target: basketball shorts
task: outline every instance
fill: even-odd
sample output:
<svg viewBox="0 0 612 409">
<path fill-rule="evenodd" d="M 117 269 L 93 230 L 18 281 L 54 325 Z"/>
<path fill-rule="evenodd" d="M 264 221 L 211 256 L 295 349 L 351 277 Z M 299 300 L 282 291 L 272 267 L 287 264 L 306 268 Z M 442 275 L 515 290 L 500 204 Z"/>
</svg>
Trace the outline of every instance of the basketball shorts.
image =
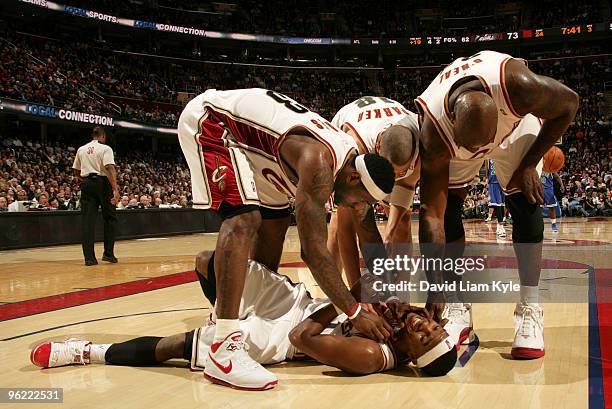
<svg viewBox="0 0 612 409">
<path fill-rule="evenodd" d="M 535 141 L 541 128 L 541 124 L 538 118 L 529 114 L 522 119 L 517 127 L 504 142 L 490 152 L 485 159 L 493 159 L 495 163 L 495 169 L 497 178 L 502 191 L 507 195 L 518 192 L 518 189 L 507 190 L 506 187 L 514 173 L 520 164 L 523 158 Z M 453 158 L 450 163 L 449 172 L 449 189 L 464 187 L 474 183 L 484 162 L 484 159 L 463 159 Z M 536 168 L 541 175 L 543 162 L 541 159 Z"/>
<path fill-rule="evenodd" d="M 557 201 L 556 197 L 554 193 L 554 188 L 552 187 L 546 188 L 546 187 L 542 190 L 544 190 L 544 207 L 549 207 L 549 208 L 553 207 L 557 208 Z"/>
<path fill-rule="evenodd" d="M 289 182 L 276 162 L 271 158 L 261 153 L 238 146 L 227 128 L 208 117 L 207 110 L 203 105 L 205 94 L 202 94 L 189 102 L 181 114 L 178 125 L 179 141 L 190 170 L 194 208 L 218 210 L 223 202 L 227 206 L 256 205 L 271 209 L 284 209 L 289 207 L 289 192 L 282 186 L 288 186 Z"/>
<path fill-rule="evenodd" d="M 249 261 L 246 280 L 239 311 L 240 326 L 249 349 L 248 353 L 256 361 L 262 364 L 272 364 L 293 359 L 299 353 L 289 342 L 289 332 L 303 320 L 319 309 L 329 305 L 329 301 L 325 299 L 312 299 L 303 283 L 293 284 L 288 277 L 272 272 L 263 265 L 254 261 Z M 191 365 L 192 370 L 203 370 L 205 359 L 214 340 L 216 316 L 212 313 L 208 325 L 194 331 Z"/>
<path fill-rule="evenodd" d="M 499 183 L 489 183 L 488 186 L 489 202 L 489 206 L 504 206 L 504 195 L 500 186 Z"/>
</svg>

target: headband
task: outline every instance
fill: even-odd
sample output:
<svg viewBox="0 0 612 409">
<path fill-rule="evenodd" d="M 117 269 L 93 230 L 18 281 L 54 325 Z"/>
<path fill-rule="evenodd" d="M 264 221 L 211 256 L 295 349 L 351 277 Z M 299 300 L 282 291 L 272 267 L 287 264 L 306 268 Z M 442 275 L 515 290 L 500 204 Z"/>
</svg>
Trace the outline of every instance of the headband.
<svg viewBox="0 0 612 409">
<path fill-rule="evenodd" d="M 356 169 L 361 177 L 362 182 L 369 194 L 377 200 L 381 200 L 388 195 L 378 187 L 372 178 L 369 172 L 365 163 L 364 156 L 366 155 L 359 155 L 356 157 L 355 164 Z"/>
<path fill-rule="evenodd" d="M 443 341 L 417 359 L 417 367 L 422 368 L 428 365 L 451 350 L 453 349 L 454 345 L 450 341 L 448 336 Z"/>
</svg>

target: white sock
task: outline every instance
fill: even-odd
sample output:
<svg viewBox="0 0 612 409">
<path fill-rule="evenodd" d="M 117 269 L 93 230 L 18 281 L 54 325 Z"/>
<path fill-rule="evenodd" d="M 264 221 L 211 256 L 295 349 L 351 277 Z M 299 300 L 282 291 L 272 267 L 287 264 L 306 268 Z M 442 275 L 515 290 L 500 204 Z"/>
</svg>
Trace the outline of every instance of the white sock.
<svg viewBox="0 0 612 409">
<path fill-rule="evenodd" d="M 555 224 L 556 222 L 556 218 L 554 219 L 550 219 L 551 223 L 551 224 Z"/>
<path fill-rule="evenodd" d="M 539 300 L 539 286 L 526 286 L 520 285 L 520 295 L 521 303 L 530 304 L 538 304 Z"/>
<path fill-rule="evenodd" d="M 240 330 L 240 324 L 238 319 L 219 319 L 219 317 L 216 321 L 215 336 L 214 338 L 215 342 L 223 340 L 228 335 L 232 333 Z"/>
<path fill-rule="evenodd" d="M 99 364 L 102 363 L 106 363 L 105 356 L 106 352 L 112 344 L 90 344 L 90 363 L 95 363 Z"/>
</svg>

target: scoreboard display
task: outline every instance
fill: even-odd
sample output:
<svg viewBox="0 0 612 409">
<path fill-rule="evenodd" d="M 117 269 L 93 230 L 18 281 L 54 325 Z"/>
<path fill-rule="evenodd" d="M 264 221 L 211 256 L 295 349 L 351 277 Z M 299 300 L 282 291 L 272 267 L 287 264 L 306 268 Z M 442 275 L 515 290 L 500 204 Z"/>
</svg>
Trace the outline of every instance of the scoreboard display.
<svg viewBox="0 0 612 409">
<path fill-rule="evenodd" d="M 351 43 L 355 45 L 381 45 L 394 46 L 398 45 L 421 46 L 435 46 L 465 43 L 476 43 L 494 41 L 515 41 L 523 39 L 536 39 L 541 38 L 578 36 L 587 35 L 596 32 L 612 31 L 612 23 L 602 23 L 598 24 L 582 24 L 551 28 L 543 28 L 523 29 L 519 31 L 512 31 L 460 36 L 429 36 L 389 39 L 352 39 Z"/>
</svg>

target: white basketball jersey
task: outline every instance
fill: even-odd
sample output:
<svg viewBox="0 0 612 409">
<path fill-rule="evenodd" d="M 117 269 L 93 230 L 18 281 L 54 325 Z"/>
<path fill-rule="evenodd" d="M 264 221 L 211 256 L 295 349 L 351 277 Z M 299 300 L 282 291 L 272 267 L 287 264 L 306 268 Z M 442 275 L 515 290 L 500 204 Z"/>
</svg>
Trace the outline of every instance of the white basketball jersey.
<svg viewBox="0 0 612 409">
<path fill-rule="evenodd" d="M 383 97 L 375 97 L 367 96 L 358 99 L 342 107 L 336 114 L 332 120 L 332 125 L 339 129 L 346 131 L 351 130 L 355 135 L 357 139 L 356 141 L 362 153 L 376 153 L 376 144 L 378 135 L 387 128 L 398 123 L 402 119 L 407 118 L 406 125 L 418 134 L 418 118 L 417 114 L 408 111 L 403 105 L 396 101 Z"/>
<path fill-rule="evenodd" d="M 440 135 L 445 142 L 453 157 L 461 159 L 478 159 L 483 158 L 492 150 L 504 141 L 518 125 L 522 117 L 515 112 L 511 104 L 504 82 L 506 63 L 515 58 L 509 55 L 492 51 L 482 51 L 472 56 L 457 59 L 440 73 L 429 86 L 415 101 L 421 115 L 428 115 L 435 125 Z M 448 95 L 455 83 L 467 77 L 475 77 L 481 82 L 487 93 L 492 97 L 498 108 L 498 117 L 497 132 L 493 142 L 484 146 L 474 153 L 456 144 L 448 106 Z M 522 62 L 527 63 L 523 60 L 517 59 Z"/>
<path fill-rule="evenodd" d="M 202 103 L 206 110 L 205 115 L 224 125 L 228 131 L 227 140 L 231 143 L 252 151 L 254 150 L 276 161 L 281 164 L 278 152 L 279 147 L 286 135 L 297 129 L 305 129 L 330 150 L 334 161 L 334 178 L 352 152 L 358 148 L 350 136 L 332 126 L 328 121 L 287 96 L 274 91 L 257 88 L 222 91 L 211 89 L 197 97 L 202 99 Z"/>
</svg>

